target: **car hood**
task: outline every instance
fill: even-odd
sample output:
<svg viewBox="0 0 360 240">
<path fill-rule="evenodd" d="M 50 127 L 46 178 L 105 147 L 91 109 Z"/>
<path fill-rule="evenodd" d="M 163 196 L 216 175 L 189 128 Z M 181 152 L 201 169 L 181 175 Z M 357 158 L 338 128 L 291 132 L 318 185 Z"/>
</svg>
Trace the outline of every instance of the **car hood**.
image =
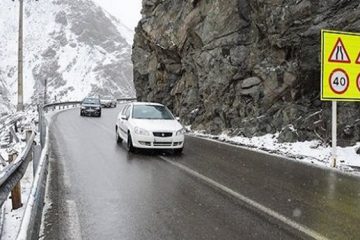
<svg viewBox="0 0 360 240">
<path fill-rule="evenodd" d="M 174 132 L 181 129 L 182 127 L 182 125 L 176 120 L 157 120 L 139 119 L 131 119 L 132 122 L 134 127 L 139 127 L 152 132 L 163 132 L 161 131 L 168 132 Z"/>
<path fill-rule="evenodd" d="M 88 104 L 81 104 L 82 107 L 100 107 L 100 105 Z"/>
</svg>

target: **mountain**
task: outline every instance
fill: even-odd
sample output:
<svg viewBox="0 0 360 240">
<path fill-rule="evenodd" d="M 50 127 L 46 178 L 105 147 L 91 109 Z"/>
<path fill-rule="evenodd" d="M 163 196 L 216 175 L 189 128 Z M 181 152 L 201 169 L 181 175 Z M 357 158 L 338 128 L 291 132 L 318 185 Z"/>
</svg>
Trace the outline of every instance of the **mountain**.
<svg viewBox="0 0 360 240">
<path fill-rule="evenodd" d="M 226 131 L 232 135 L 251 136 L 280 132 L 279 141 L 291 141 L 319 139 L 329 142 L 331 134 L 331 104 L 320 101 L 320 29 L 327 29 L 360 32 L 360 6 L 358 0 L 281 0 L 217 0 L 209 1 L 203 0 L 179 1 L 143 0 L 142 19 L 136 29 L 133 48 L 134 79 L 138 100 L 158 101 L 166 104 L 192 128 L 217 134 Z M 353 144 L 360 139 L 360 108 L 354 103 L 340 103 L 338 109 L 338 136 L 340 145 Z"/>
<path fill-rule="evenodd" d="M 36 103 L 41 101 L 43 95 L 45 80 L 47 80 L 48 90 L 48 101 L 80 100 L 87 95 L 111 94 L 117 97 L 127 97 L 134 96 L 135 92 L 132 79 L 131 46 L 133 33 L 116 19 L 90 0 L 50 0 L 44 1 L 24 0 L 24 99 L 26 103 Z M 0 101 L 0 112 L 10 108 L 9 99 L 12 105 L 16 104 L 17 80 L 17 49 L 18 27 L 18 1 L 2 0 L 0 4 L 0 87 L 1 94 Z"/>
</svg>

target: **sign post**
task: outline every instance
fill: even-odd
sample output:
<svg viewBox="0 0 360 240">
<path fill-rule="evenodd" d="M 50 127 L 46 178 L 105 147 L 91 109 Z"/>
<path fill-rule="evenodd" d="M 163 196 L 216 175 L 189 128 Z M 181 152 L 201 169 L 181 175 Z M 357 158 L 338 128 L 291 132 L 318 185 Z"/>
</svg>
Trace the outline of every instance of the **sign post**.
<svg viewBox="0 0 360 240">
<path fill-rule="evenodd" d="M 323 30 L 321 32 L 321 101 L 332 101 L 332 147 L 331 166 L 336 168 L 336 161 L 337 155 L 336 151 L 337 145 L 337 101 L 360 101 L 360 33 L 341 32 L 337 31 Z"/>
<path fill-rule="evenodd" d="M 332 152 L 331 165 L 332 167 L 336 167 L 336 163 L 337 155 L 336 151 L 337 145 L 337 103 L 336 101 L 332 101 Z"/>
</svg>

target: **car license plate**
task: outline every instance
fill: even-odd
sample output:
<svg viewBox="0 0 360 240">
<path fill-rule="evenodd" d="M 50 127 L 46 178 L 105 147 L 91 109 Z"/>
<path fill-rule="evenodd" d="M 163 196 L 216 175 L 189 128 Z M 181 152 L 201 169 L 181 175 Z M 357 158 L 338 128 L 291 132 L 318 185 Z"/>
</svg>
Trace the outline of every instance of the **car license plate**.
<svg viewBox="0 0 360 240">
<path fill-rule="evenodd" d="M 155 136 L 154 142 L 159 142 L 160 143 L 165 142 L 169 142 L 169 138 L 156 138 Z"/>
</svg>

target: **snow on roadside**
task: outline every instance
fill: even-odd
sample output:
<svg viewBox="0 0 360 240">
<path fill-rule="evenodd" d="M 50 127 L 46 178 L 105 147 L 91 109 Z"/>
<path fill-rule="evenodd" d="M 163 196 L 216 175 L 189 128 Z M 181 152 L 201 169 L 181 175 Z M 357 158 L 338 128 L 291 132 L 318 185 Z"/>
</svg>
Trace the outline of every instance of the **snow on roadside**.
<svg viewBox="0 0 360 240">
<path fill-rule="evenodd" d="M 312 141 L 289 143 L 282 143 L 278 142 L 278 134 L 268 134 L 263 136 L 248 138 L 239 136 L 231 137 L 226 134 L 214 135 L 205 134 L 202 132 L 196 131 L 192 133 L 197 136 L 208 138 L 236 145 L 239 145 L 250 149 L 254 149 L 272 154 L 275 154 L 287 157 L 292 160 L 296 160 L 307 163 L 314 164 L 325 167 L 330 167 L 331 147 L 323 145 L 321 142 L 316 140 Z M 360 156 L 355 152 L 360 146 L 360 142 L 357 145 L 349 147 L 337 147 L 337 169 L 342 171 L 360 175 Z"/>
<path fill-rule="evenodd" d="M 38 114 L 35 107 L 31 106 L 24 112 L 17 112 L 13 114 L 8 115 L 0 125 L 0 154 L 3 159 L 7 161 L 8 155 L 13 149 L 20 154 L 22 150 L 26 145 L 25 140 L 25 130 L 30 129 L 36 130 L 37 128 Z M 18 122 L 16 124 L 18 127 L 19 132 L 15 134 L 19 140 L 19 142 L 15 142 L 15 140 L 11 143 L 9 143 L 10 136 L 10 128 L 14 128 L 14 122 Z M 6 163 L 0 162 L 0 171 Z M 35 139 L 38 143 L 38 135 Z"/>
</svg>

